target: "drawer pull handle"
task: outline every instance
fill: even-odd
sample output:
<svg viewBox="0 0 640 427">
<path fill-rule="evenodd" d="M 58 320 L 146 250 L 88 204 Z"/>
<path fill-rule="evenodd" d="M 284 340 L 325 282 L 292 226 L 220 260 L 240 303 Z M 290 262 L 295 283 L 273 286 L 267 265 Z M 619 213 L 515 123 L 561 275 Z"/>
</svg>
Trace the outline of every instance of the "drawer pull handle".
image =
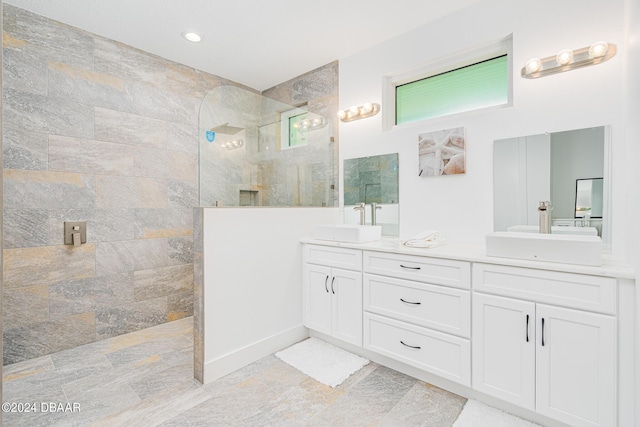
<svg viewBox="0 0 640 427">
<path fill-rule="evenodd" d="M 325 284 L 324 282 L 326 292 L 329 293 L 329 291 L 327 285 L 328 280 L 329 276 L 328 274 L 325 279 Z"/>
<path fill-rule="evenodd" d="M 400 343 L 405 346 L 410 348 L 417 349 L 421 349 L 421 347 L 419 346 L 415 346 L 409 345 L 405 343 L 401 340 Z"/>
<path fill-rule="evenodd" d="M 332 294 L 336 295 L 335 294 L 334 285 L 335 277 L 336 276 L 332 277 L 331 288 Z"/>
<path fill-rule="evenodd" d="M 526 318 L 526 342 L 529 342 L 529 316 L 527 313 Z"/>
<path fill-rule="evenodd" d="M 420 302 L 415 302 L 407 301 L 401 298 L 400 297 L 400 301 L 404 302 L 403 303 L 415 305 L 419 305 L 422 303 Z"/>
<path fill-rule="evenodd" d="M 420 267 L 415 267 L 407 266 L 400 264 L 400 267 L 407 269 L 415 270 L 419 270 L 422 268 Z"/>
<path fill-rule="evenodd" d="M 545 321 L 543 317 L 541 323 L 542 328 L 541 335 L 541 345 L 544 346 L 545 346 L 545 337 L 544 339 L 545 328 L 544 330 Z"/>
</svg>

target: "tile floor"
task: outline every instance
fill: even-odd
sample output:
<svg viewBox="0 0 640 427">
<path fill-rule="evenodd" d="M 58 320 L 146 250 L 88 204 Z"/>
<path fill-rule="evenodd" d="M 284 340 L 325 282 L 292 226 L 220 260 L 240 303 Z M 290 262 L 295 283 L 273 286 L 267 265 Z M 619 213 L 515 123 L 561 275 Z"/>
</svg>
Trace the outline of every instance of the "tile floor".
<svg viewBox="0 0 640 427">
<path fill-rule="evenodd" d="M 192 317 L 4 367 L 4 400 L 15 409 L 24 409 L 19 404 L 35 405 L 35 412 L 4 412 L 3 426 L 158 426 L 419 426 L 451 426 L 464 406 L 466 399 L 372 362 L 334 389 L 315 381 L 271 355 L 203 387 L 193 379 L 192 350 Z"/>
</svg>

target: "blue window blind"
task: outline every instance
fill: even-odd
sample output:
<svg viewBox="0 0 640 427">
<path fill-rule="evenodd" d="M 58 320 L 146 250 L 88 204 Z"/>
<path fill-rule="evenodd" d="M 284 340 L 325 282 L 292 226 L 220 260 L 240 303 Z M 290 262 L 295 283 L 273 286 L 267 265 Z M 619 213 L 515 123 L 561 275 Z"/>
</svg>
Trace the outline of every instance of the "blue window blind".
<svg viewBox="0 0 640 427">
<path fill-rule="evenodd" d="M 405 84 L 396 87 L 396 124 L 431 118 L 493 106 L 506 104 L 508 100 L 508 59 L 507 54 L 497 57 Z"/>
</svg>

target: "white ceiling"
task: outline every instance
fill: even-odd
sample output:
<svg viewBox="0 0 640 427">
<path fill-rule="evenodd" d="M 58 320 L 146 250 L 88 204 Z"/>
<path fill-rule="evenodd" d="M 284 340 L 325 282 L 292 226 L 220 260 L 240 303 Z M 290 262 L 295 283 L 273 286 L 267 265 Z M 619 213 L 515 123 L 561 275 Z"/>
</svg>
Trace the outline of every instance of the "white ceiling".
<svg viewBox="0 0 640 427">
<path fill-rule="evenodd" d="M 9 0 L 5 2 L 39 14 L 189 66 L 226 78 L 261 91 L 333 61 L 338 60 L 477 2 L 477 0 L 172 0 Z M 196 44 L 188 42 L 180 36 L 184 30 L 194 30 L 203 36 L 203 42 Z"/>
</svg>

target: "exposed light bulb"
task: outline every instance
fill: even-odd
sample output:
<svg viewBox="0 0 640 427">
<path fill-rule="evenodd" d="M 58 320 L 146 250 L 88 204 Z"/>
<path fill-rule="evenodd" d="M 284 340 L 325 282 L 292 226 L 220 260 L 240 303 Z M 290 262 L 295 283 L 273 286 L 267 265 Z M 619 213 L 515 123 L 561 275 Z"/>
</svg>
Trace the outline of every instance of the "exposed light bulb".
<svg viewBox="0 0 640 427">
<path fill-rule="evenodd" d="M 535 73 L 541 70 L 542 66 L 542 61 L 538 58 L 533 58 L 528 61 L 527 62 L 525 67 L 528 74 L 529 73 Z"/>
<path fill-rule="evenodd" d="M 234 140 L 223 143 L 220 144 L 220 147 L 225 149 L 230 150 L 236 149 L 241 147 L 245 144 L 244 143 L 243 139 L 236 139 L 238 140 Z"/>
<path fill-rule="evenodd" d="M 598 58 L 603 56 L 607 53 L 608 47 L 608 43 L 604 41 L 600 41 L 593 43 L 589 48 L 589 57 L 592 58 Z"/>
<path fill-rule="evenodd" d="M 556 55 L 545 58 L 533 58 L 529 59 L 521 70 L 521 76 L 524 78 L 533 79 L 562 72 L 568 71 L 587 66 L 596 65 L 605 62 L 616 55 L 616 45 L 608 43 L 604 41 L 597 41 L 589 46 L 574 50 L 568 49 L 562 49 Z M 377 110 L 377 104 L 374 104 Z"/>
<path fill-rule="evenodd" d="M 352 106 L 346 110 L 341 110 L 337 113 L 340 120 L 346 122 L 374 116 L 378 113 L 380 109 L 380 105 L 376 103 L 366 103 L 359 106 Z M 319 126 L 323 126 L 327 123 L 323 118 L 319 118 Z M 315 125 L 315 120 L 312 120 L 310 124 Z"/>
<path fill-rule="evenodd" d="M 202 37 L 198 34 L 194 32 L 186 31 L 182 33 L 182 36 L 187 40 L 191 42 L 197 43 L 201 41 L 202 41 Z"/>
<path fill-rule="evenodd" d="M 556 61 L 558 64 L 563 66 L 568 64 L 572 62 L 573 58 L 573 51 L 569 49 L 564 49 L 560 51 L 559 51 L 556 56 Z"/>
</svg>

